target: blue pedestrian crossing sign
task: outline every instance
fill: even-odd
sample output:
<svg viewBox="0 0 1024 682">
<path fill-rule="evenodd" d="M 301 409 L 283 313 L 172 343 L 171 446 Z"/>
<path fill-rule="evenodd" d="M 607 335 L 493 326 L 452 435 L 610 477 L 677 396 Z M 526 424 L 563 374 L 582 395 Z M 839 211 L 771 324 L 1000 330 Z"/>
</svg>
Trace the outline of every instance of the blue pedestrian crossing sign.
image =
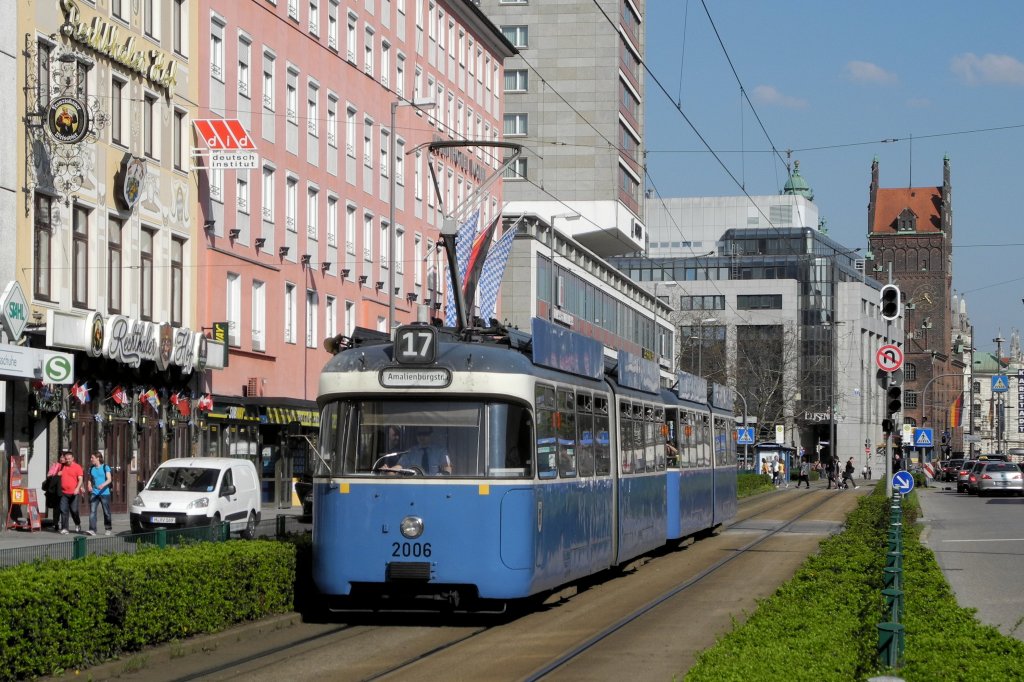
<svg viewBox="0 0 1024 682">
<path fill-rule="evenodd" d="M 1006 375 L 993 375 L 991 378 L 991 392 L 995 393 L 1000 392 L 1008 392 L 1008 379 Z"/>
<path fill-rule="evenodd" d="M 897 471 L 892 478 L 892 486 L 896 489 L 903 495 L 908 494 L 914 487 L 914 480 L 912 475 L 906 471 Z"/>
<path fill-rule="evenodd" d="M 916 428 L 914 431 L 914 447 L 932 447 L 934 443 L 932 428 Z"/>
<path fill-rule="evenodd" d="M 754 445 L 754 427 L 740 427 L 736 429 L 737 435 L 737 445 Z"/>
</svg>

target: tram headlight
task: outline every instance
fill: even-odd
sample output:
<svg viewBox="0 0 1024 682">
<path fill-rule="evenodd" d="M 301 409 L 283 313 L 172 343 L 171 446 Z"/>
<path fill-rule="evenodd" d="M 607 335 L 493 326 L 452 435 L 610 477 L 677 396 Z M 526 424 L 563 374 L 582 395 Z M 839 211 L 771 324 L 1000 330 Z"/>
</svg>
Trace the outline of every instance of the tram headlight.
<svg viewBox="0 0 1024 682">
<path fill-rule="evenodd" d="M 423 520 L 421 518 L 413 516 L 407 516 L 401 522 L 400 531 L 403 536 L 409 539 L 414 539 L 419 537 L 422 535 L 424 528 Z"/>
</svg>

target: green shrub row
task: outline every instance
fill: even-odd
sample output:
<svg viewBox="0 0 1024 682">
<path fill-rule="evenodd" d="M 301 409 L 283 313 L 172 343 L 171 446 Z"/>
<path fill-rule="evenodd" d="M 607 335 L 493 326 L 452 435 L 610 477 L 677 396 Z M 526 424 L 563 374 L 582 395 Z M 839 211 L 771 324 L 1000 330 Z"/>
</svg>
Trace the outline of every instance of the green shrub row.
<svg viewBox="0 0 1024 682">
<path fill-rule="evenodd" d="M 700 655 L 685 680 L 837 680 L 863 680 L 883 674 L 896 674 L 908 682 L 939 680 L 995 680 L 1024 679 L 1024 644 L 976 621 L 973 610 L 959 607 L 930 550 L 920 544 L 915 494 L 904 500 L 903 567 L 905 653 L 902 667 L 896 671 L 882 669 L 877 653 L 877 624 L 886 619 L 881 591 L 890 509 L 884 484 L 879 484 L 872 495 L 863 497 L 848 518 L 846 530 L 821 542 L 818 554 L 808 558 L 793 578 L 760 604 L 750 618 Z"/>
<path fill-rule="evenodd" d="M 4 571 L 0 589 L 0 679 L 23 679 L 97 663 L 118 654 L 195 634 L 220 630 L 233 624 L 291 610 L 295 580 L 295 547 L 289 544 L 270 541 L 235 542 L 194 544 L 172 549 L 146 549 L 134 554 L 90 556 L 80 560 L 51 560 L 23 565 Z"/>
<path fill-rule="evenodd" d="M 742 498 L 769 491 L 775 489 L 770 477 L 764 474 L 748 473 L 739 473 L 737 476 L 737 492 L 738 498 Z"/>
</svg>

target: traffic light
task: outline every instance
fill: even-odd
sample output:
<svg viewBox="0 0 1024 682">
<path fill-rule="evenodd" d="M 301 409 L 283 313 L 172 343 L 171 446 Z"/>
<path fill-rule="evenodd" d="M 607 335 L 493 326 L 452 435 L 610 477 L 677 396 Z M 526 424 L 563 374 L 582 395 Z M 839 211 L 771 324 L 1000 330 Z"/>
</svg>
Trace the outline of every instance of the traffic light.
<svg viewBox="0 0 1024 682">
<path fill-rule="evenodd" d="M 892 433 L 893 420 L 889 418 L 883 418 L 882 423 L 882 429 L 883 433 L 887 435 Z"/>
<path fill-rule="evenodd" d="M 900 290 L 898 286 L 891 284 L 886 284 L 881 288 L 880 295 L 880 306 L 882 318 L 886 320 L 896 320 L 900 315 L 901 311 Z"/>
<path fill-rule="evenodd" d="M 901 398 L 902 390 L 900 386 L 896 385 L 890 385 L 886 390 L 886 412 L 890 415 L 897 413 L 901 410 Z"/>
</svg>

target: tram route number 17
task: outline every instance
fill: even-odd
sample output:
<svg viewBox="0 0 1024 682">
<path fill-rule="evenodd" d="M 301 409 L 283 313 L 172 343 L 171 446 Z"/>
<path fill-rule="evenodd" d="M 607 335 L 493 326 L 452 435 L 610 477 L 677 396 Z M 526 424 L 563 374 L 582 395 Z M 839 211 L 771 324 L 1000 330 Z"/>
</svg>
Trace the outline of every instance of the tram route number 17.
<svg viewBox="0 0 1024 682">
<path fill-rule="evenodd" d="M 435 327 L 422 325 L 414 325 L 401 327 L 396 330 L 395 341 L 395 360 L 402 363 L 423 364 L 431 364 L 436 360 L 437 334 Z"/>
</svg>

